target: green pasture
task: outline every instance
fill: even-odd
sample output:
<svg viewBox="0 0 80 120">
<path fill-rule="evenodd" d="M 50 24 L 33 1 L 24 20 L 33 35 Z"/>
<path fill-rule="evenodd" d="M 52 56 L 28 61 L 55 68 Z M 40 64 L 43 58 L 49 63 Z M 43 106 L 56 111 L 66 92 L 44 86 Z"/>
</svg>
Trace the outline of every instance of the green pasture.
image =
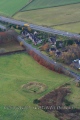
<svg viewBox="0 0 80 120">
<path fill-rule="evenodd" d="M 21 10 L 23 11 L 27 10 L 40 9 L 50 7 L 61 6 L 71 4 L 79 3 L 80 1 L 80 0 L 33 0 L 32 2 L 23 9 Z"/>
<path fill-rule="evenodd" d="M 80 22 L 76 22 L 78 23 L 64 24 L 66 25 L 54 26 L 53 28 L 60 30 L 71 32 L 75 33 L 79 33 L 80 35 Z"/>
<path fill-rule="evenodd" d="M 30 1 L 28 0 L 0 0 L 0 15 L 11 16 L 18 11 L 23 7 L 26 5 L 28 5 L 26 4 Z"/>
<path fill-rule="evenodd" d="M 39 106 L 33 104 L 33 100 L 39 98 L 58 87 L 65 83 L 70 81 L 72 79 L 64 75 L 53 72 L 40 65 L 35 61 L 28 55 L 25 53 L 21 53 L 23 54 L 17 54 L 6 56 L 4 56 L 0 57 L 0 120 L 34 120 L 57 120 L 54 116 L 43 111 L 39 109 L 34 108 Z M 23 91 L 21 86 L 30 82 L 33 82 L 36 81 L 46 85 L 48 87 L 47 90 L 39 94 L 35 93 L 31 93 Z M 24 105 L 24 107 L 28 107 L 30 108 L 22 109 Z M 20 108 L 21 106 L 21 110 Z"/>
<path fill-rule="evenodd" d="M 72 105 L 75 109 L 76 108 L 80 109 L 80 94 L 79 96 L 80 87 L 76 87 L 75 82 L 72 81 L 70 86 L 71 90 L 71 94 L 70 94 L 67 96 L 66 97 L 67 100 L 72 102 L 74 104 Z"/>
<path fill-rule="evenodd" d="M 16 19 L 26 21 L 30 23 L 36 24 L 38 25 L 42 25 L 48 27 L 46 26 L 51 27 L 56 29 L 60 29 L 62 30 L 71 32 L 80 33 L 80 28 L 79 26 L 80 22 L 79 24 L 80 18 L 80 4 L 73 4 L 71 5 L 63 6 L 51 8 L 42 9 L 34 10 L 30 11 L 20 12 L 13 17 Z"/>
</svg>

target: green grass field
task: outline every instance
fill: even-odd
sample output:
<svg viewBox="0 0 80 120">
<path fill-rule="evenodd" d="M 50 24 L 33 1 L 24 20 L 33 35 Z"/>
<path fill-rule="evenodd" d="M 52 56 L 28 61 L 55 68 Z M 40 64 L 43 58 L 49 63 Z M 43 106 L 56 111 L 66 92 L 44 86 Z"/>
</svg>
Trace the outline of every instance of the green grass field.
<svg viewBox="0 0 80 120">
<path fill-rule="evenodd" d="M 62 30 L 71 32 L 80 33 L 80 26 L 79 28 L 80 23 L 77 21 L 80 21 L 80 4 L 75 4 L 71 5 L 63 6 L 58 7 L 50 8 L 35 10 L 30 11 L 20 12 L 13 17 L 16 19 L 23 20 L 28 22 L 31 23 L 35 24 L 40 25 L 48 26 L 53 28 L 60 29 Z M 70 23 L 68 24 L 65 23 Z M 62 25 L 59 24 L 64 24 Z"/>
<path fill-rule="evenodd" d="M 11 16 L 16 12 L 18 11 L 30 1 L 28 0 L 8 0 L 10 1 L 6 0 L 0 0 L 0 15 Z"/>
<path fill-rule="evenodd" d="M 40 65 L 35 61 L 28 55 L 25 53 L 21 53 L 23 54 L 17 54 L 6 56 L 0 57 L 0 120 L 34 120 L 57 120 L 54 116 L 43 111 L 39 109 L 39 110 L 34 109 L 35 105 L 33 104 L 33 100 L 37 98 L 39 98 L 51 91 L 65 83 L 70 81 L 72 79 L 68 77 L 67 76 L 56 73 L 49 70 Z M 42 93 L 38 94 L 24 92 L 21 87 L 23 84 L 27 84 L 29 82 L 34 82 L 32 81 L 36 81 L 44 84 L 47 85 L 48 89 Z M 23 109 L 13 108 L 7 109 L 6 105 L 7 106 L 14 106 L 18 107 L 23 106 L 30 106 L 30 108 L 26 109 L 28 108 L 21 110 Z M 76 99 L 77 95 L 75 98 Z M 79 101 L 78 102 L 79 104 Z"/>
<path fill-rule="evenodd" d="M 65 5 L 79 3 L 80 1 L 80 0 L 33 0 L 30 4 L 25 7 L 22 11 L 35 9 L 39 9 L 48 7 L 52 7 Z"/>
<path fill-rule="evenodd" d="M 76 33 L 80 33 L 80 22 L 76 22 L 78 23 L 67 24 L 58 26 L 54 26 L 53 28 L 60 30 L 71 32 Z"/>
</svg>

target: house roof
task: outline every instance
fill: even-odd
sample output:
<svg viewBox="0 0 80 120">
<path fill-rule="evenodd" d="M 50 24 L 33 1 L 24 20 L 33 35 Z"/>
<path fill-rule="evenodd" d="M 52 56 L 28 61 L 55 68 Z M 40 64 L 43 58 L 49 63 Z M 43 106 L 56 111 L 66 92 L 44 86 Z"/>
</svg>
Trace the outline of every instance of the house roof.
<svg viewBox="0 0 80 120">
<path fill-rule="evenodd" d="M 80 59 L 79 61 L 79 66 L 80 64 Z"/>
<path fill-rule="evenodd" d="M 80 69 L 80 59 L 77 59 L 73 61 L 76 68 Z"/>
<path fill-rule="evenodd" d="M 54 37 L 50 37 L 51 42 L 56 42 L 56 38 Z"/>
</svg>

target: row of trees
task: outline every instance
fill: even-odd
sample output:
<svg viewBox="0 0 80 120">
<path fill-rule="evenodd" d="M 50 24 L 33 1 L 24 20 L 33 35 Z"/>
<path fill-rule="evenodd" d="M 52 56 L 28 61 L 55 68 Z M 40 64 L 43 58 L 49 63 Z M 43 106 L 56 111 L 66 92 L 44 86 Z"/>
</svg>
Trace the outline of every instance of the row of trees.
<svg viewBox="0 0 80 120">
<path fill-rule="evenodd" d="M 74 44 L 66 47 L 67 51 L 68 52 L 62 52 L 62 54 L 59 59 L 64 63 L 69 64 L 75 59 L 80 58 L 80 46 L 76 45 L 78 44 Z"/>
<path fill-rule="evenodd" d="M 76 44 L 71 45 L 67 46 L 65 48 L 66 51 L 62 51 L 60 55 L 59 56 L 55 56 L 55 51 L 49 51 L 49 55 L 54 59 L 58 60 L 60 62 L 67 64 L 71 64 L 73 60 L 80 58 L 80 46 Z"/>
<path fill-rule="evenodd" d="M 50 63 L 45 60 L 40 56 L 33 51 L 32 50 L 28 50 L 28 53 L 40 64 L 53 71 L 55 71 L 59 73 L 62 73 L 62 69 L 58 66 L 56 66 Z"/>
</svg>

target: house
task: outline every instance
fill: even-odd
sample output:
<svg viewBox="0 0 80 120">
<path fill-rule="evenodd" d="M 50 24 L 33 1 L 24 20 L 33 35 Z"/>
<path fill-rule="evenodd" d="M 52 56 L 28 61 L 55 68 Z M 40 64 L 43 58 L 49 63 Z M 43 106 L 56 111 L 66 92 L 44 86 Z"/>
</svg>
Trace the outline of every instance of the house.
<svg viewBox="0 0 80 120">
<path fill-rule="evenodd" d="M 37 35 L 38 34 L 37 31 L 34 31 L 34 35 Z"/>
<path fill-rule="evenodd" d="M 58 50 L 56 50 L 55 55 L 57 57 L 59 57 L 61 54 L 62 53 Z"/>
<path fill-rule="evenodd" d="M 41 44 L 42 42 L 41 38 L 40 40 L 38 40 L 37 44 Z"/>
<path fill-rule="evenodd" d="M 56 37 L 50 37 L 48 41 L 52 44 L 56 45 Z"/>
<path fill-rule="evenodd" d="M 27 32 L 28 34 L 27 30 L 23 30 L 22 32 L 23 33 L 21 34 L 26 36 Z"/>
<path fill-rule="evenodd" d="M 80 70 L 80 59 L 77 59 L 72 62 L 73 63 L 73 67 L 79 70 Z"/>
<path fill-rule="evenodd" d="M 26 38 L 31 40 L 34 44 L 35 45 L 42 43 L 42 40 L 37 37 L 38 32 L 37 34 L 36 30 L 34 33 L 29 33 L 26 29 L 22 31 L 22 37 L 26 37 Z"/>
<path fill-rule="evenodd" d="M 78 45 L 80 45 L 80 40 L 75 40 L 75 43 Z"/>
<path fill-rule="evenodd" d="M 54 48 L 50 48 L 49 52 L 50 51 L 54 51 L 55 53 L 56 49 L 54 46 Z"/>
<path fill-rule="evenodd" d="M 42 43 L 42 40 L 36 37 L 37 36 L 31 33 L 27 33 L 26 37 L 30 39 L 34 44 L 35 45 Z"/>
<path fill-rule="evenodd" d="M 59 41 L 59 47 L 62 48 L 64 44 L 63 45 L 63 41 Z"/>
<path fill-rule="evenodd" d="M 29 38 L 30 34 L 28 33 L 27 32 L 26 37 Z"/>
</svg>

